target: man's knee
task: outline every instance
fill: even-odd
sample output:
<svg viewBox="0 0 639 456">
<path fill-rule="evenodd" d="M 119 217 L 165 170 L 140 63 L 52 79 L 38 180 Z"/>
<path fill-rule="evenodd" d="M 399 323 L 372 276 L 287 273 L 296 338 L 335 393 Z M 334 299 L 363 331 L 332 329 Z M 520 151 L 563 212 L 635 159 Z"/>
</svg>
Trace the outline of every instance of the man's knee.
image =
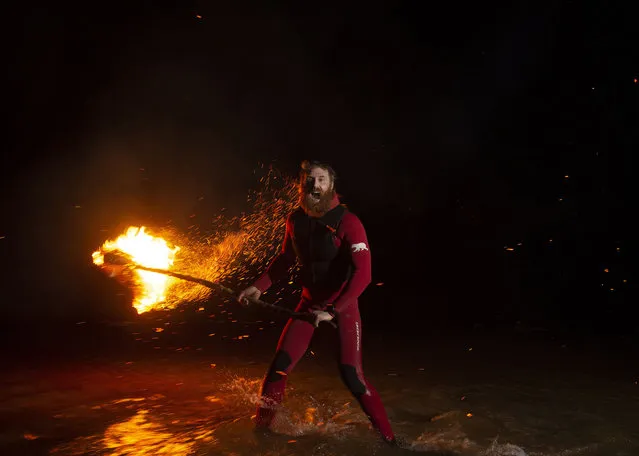
<svg viewBox="0 0 639 456">
<path fill-rule="evenodd" d="M 351 392 L 355 395 L 361 395 L 365 394 L 367 390 L 365 385 L 359 377 L 356 370 L 355 366 L 346 364 L 340 364 L 340 370 L 341 376 L 344 383 Z"/>
<path fill-rule="evenodd" d="M 286 351 L 280 350 L 276 354 L 271 364 L 267 377 L 267 382 L 274 382 L 279 381 L 283 377 L 283 373 L 291 366 L 292 360 L 290 356 Z"/>
</svg>

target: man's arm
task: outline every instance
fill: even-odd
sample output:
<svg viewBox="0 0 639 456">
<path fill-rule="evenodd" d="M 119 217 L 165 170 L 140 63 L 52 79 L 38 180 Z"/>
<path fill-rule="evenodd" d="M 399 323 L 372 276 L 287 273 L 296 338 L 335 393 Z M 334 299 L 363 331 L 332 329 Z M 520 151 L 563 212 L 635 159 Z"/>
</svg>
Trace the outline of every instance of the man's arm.
<svg viewBox="0 0 639 456">
<path fill-rule="evenodd" d="M 371 272 L 371 259 L 368 241 L 364 227 L 358 217 L 350 213 L 342 220 L 342 225 L 344 232 L 344 236 L 343 241 L 350 250 L 353 268 L 353 272 L 351 277 L 334 304 L 334 309 L 337 314 L 341 313 L 348 309 L 353 302 L 360 296 L 370 283 L 372 279 Z"/>
<path fill-rule="evenodd" d="M 280 252 L 271 263 L 264 274 L 255 281 L 253 285 L 262 292 L 266 291 L 273 283 L 278 281 L 285 277 L 288 271 L 296 262 L 296 256 L 292 242 L 292 226 L 291 217 L 289 216 L 286 223 L 284 241 Z"/>
</svg>

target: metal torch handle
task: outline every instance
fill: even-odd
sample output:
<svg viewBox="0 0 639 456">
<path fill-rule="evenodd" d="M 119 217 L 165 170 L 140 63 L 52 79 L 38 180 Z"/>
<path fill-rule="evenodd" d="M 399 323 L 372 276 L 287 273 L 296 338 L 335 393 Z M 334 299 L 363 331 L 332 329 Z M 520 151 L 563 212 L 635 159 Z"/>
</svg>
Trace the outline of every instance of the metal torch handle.
<svg viewBox="0 0 639 456">
<path fill-rule="evenodd" d="M 148 267 L 135 264 L 134 268 L 147 271 L 161 274 L 187 281 L 199 284 L 213 290 L 220 290 L 234 297 L 237 297 L 236 292 L 232 289 L 221 284 L 203 279 L 175 272 L 163 269 Z M 251 298 L 245 298 L 250 302 L 259 306 L 287 314 L 291 317 L 299 317 L 303 319 L 308 319 L 309 314 L 305 312 L 298 312 L 257 299 Z M 335 328 L 337 328 L 336 322 L 330 321 L 328 322 Z"/>
</svg>

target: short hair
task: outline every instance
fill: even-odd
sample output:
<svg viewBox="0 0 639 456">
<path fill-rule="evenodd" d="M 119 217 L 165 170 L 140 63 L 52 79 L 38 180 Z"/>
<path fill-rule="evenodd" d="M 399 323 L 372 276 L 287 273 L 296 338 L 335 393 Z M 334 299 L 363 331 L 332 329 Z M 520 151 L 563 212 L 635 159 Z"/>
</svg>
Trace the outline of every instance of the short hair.
<svg viewBox="0 0 639 456">
<path fill-rule="evenodd" d="M 335 170 L 327 163 L 314 160 L 313 161 L 305 160 L 301 162 L 300 177 L 301 180 L 305 180 L 310 173 L 313 168 L 319 168 L 323 169 L 327 171 L 330 177 L 332 182 L 336 182 L 337 176 Z"/>
</svg>

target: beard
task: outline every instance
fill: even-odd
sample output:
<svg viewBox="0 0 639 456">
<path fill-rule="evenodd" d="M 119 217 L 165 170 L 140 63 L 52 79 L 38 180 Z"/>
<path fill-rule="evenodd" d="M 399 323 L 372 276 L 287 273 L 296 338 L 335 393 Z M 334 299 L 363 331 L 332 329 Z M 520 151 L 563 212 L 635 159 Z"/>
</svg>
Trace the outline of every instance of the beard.
<svg viewBox="0 0 639 456">
<path fill-rule="evenodd" d="M 336 194 L 334 188 L 327 191 L 321 191 L 317 197 L 312 194 L 317 192 L 310 193 L 300 192 L 299 203 L 303 210 L 309 215 L 313 217 L 320 217 L 327 213 L 331 209 L 331 205 Z"/>
</svg>

